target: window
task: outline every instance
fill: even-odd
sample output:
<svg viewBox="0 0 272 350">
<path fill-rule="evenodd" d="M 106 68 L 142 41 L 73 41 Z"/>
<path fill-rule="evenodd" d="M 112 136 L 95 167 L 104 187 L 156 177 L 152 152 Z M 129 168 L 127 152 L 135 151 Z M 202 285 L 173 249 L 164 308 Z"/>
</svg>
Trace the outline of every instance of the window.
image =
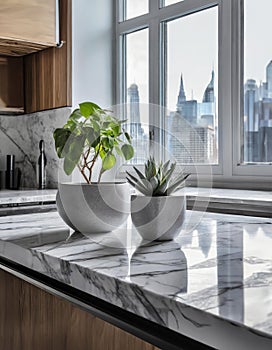
<svg viewBox="0 0 272 350">
<path fill-rule="evenodd" d="M 124 0 L 122 4 L 121 5 L 123 9 L 123 19 L 127 20 L 133 18 L 147 13 L 148 11 L 149 5 L 148 0 Z"/>
<path fill-rule="evenodd" d="M 170 156 L 177 162 L 181 164 L 195 163 L 200 164 L 218 164 L 218 116 L 216 104 L 217 92 L 217 58 L 218 54 L 217 23 L 217 6 L 180 18 L 165 22 L 165 41 L 167 48 L 166 53 L 166 105 L 169 112 L 166 118 L 166 146 Z"/>
<path fill-rule="evenodd" d="M 270 17 L 272 10 L 272 4 L 270 0 L 259 0 L 257 7 L 255 2 L 251 0 L 245 0 L 244 3 L 244 118 L 243 123 L 244 135 L 244 140 L 242 150 L 242 159 L 244 163 L 267 163 L 272 162 L 272 47 L 268 43 L 270 43 L 272 27 Z"/>
<path fill-rule="evenodd" d="M 126 108 L 126 119 L 128 119 L 129 125 L 129 132 L 132 137 L 132 141 L 135 151 L 135 156 L 131 162 L 138 164 L 142 164 L 148 158 L 149 152 L 148 126 L 149 124 L 147 107 L 149 99 L 149 63 L 148 36 L 149 32 L 148 27 L 125 35 L 123 37 L 125 48 L 126 46 L 124 63 L 125 71 L 124 91 L 126 94 L 125 98 Z"/>
<path fill-rule="evenodd" d="M 164 0 L 139 1 L 137 6 L 134 0 L 119 0 L 117 18 L 130 20 L 116 21 L 117 51 L 118 70 L 117 75 L 117 103 L 127 103 L 126 114 L 134 125 L 133 117 L 141 125 L 134 130 L 141 132 L 133 140 L 137 142 L 135 163 L 141 164 L 146 157 L 144 151 L 150 151 L 161 158 L 170 158 L 185 166 L 187 170 L 204 178 L 212 170 L 214 180 L 222 186 L 249 187 L 257 187 L 262 177 L 262 186 L 271 185 L 272 164 L 272 50 L 269 44 L 271 25 L 269 19 L 272 7 L 270 0 Z M 155 113 L 150 106 L 159 106 L 160 110 Z"/>
</svg>

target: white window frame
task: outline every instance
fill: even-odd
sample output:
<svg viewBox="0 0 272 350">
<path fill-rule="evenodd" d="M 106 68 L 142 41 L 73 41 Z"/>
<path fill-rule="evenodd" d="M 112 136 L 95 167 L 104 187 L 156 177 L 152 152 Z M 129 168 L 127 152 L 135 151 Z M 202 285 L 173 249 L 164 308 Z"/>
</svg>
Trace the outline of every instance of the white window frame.
<svg viewBox="0 0 272 350">
<path fill-rule="evenodd" d="M 149 28 L 149 104 L 164 105 L 162 90 L 163 84 L 163 64 L 161 29 L 163 21 L 177 18 L 197 12 L 218 5 L 218 102 L 219 144 L 218 165 L 203 165 L 197 166 L 198 176 L 202 179 L 201 184 L 205 186 L 205 180 L 210 186 L 210 169 L 212 169 L 214 187 L 261 189 L 272 189 L 272 165 L 240 165 L 241 121 L 241 104 L 243 93 L 243 25 L 242 20 L 243 0 L 186 0 L 161 8 L 161 0 L 149 0 L 149 13 L 138 17 L 123 21 L 119 20 L 123 16 L 122 0 L 115 0 L 115 45 L 114 78 L 116 85 L 114 99 L 115 104 L 123 103 L 125 91 L 123 85 L 125 76 L 124 55 L 125 50 L 121 36 L 144 28 Z M 150 114 L 150 124 L 155 126 L 157 122 Z M 196 181 L 196 176 L 191 176 L 192 182 Z M 190 170 L 190 166 L 185 169 Z"/>
</svg>

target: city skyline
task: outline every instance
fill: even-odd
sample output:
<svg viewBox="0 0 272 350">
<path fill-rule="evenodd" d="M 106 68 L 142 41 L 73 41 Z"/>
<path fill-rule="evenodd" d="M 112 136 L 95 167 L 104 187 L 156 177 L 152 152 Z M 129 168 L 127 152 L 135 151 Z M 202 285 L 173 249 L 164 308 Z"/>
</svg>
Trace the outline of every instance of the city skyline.
<svg viewBox="0 0 272 350">
<path fill-rule="evenodd" d="M 166 118 L 166 131 L 169 134 L 166 138 L 166 146 L 170 152 L 182 163 L 191 163 L 195 162 L 210 163 L 208 162 L 216 163 L 218 155 L 218 120 L 216 104 L 215 83 L 215 73 L 213 69 L 210 75 L 210 80 L 202 94 L 202 100 L 197 100 L 187 96 L 184 86 L 186 82 L 181 72 L 179 79 L 179 88 L 176 94 L 176 104 L 174 110 L 170 111 Z M 243 163 L 272 162 L 272 60 L 262 69 L 266 72 L 264 81 L 260 82 L 254 79 L 246 79 L 244 86 L 244 112 L 243 116 L 244 132 L 244 137 L 241 151 Z M 129 130 L 134 137 L 135 146 L 141 148 L 141 159 L 143 159 L 144 149 L 147 144 L 147 130 L 143 126 L 141 116 L 139 87 L 134 82 L 128 89 L 129 102 L 130 106 L 129 112 L 131 125 Z M 183 143 L 187 143 L 185 147 Z M 180 150 L 184 148 L 184 152 Z M 144 142 L 138 140 L 144 140 Z"/>
<path fill-rule="evenodd" d="M 182 73 L 180 76 L 180 84 L 178 94 L 177 92 L 176 106 L 175 110 L 166 115 L 165 123 L 166 127 L 165 132 L 165 142 L 166 152 L 171 159 L 180 163 L 216 163 L 218 151 L 217 142 L 217 127 L 216 102 L 214 85 L 215 81 L 215 77 L 214 70 L 212 70 L 209 82 L 202 93 L 202 98 L 200 102 L 194 99 L 187 98 L 184 89 L 184 83 Z M 144 132 L 141 121 L 139 87 L 134 83 L 129 86 L 127 92 L 129 103 L 128 114 L 130 122 L 128 126 L 132 137 L 132 142 L 135 149 L 135 163 L 143 163 L 146 158 L 146 153 L 148 149 L 148 130 Z"/>
<path fill-rule="evenodd" d="M 217 63 L 218 55 L 218 36 L 217 29 L 218 25 L 217 6 L 216 7 L 186 16 L 179 19 L 167 22 L 170 29 L 170 33 L 167 38 L 168 56 L 167 86 L 168 90 L 167 108 L 173 111 L 176 103 L 176 93 L 179 87 L 179 75 L 181 70 L 186 83 L 184 87 L 187 96 L 191 96 L 193 90 L 194 99 L 200 100 L 202 91 L 209 79 L 210 71 L 214 67 L 216 80 L 215 85 L 215 89 L 217 89 L 217 78 L 218 67 Z M 244 55 L 245 59 L 244 66 L 244 71 L 245 81 L 248 79 L 254 79 L 258 82 L 265 81 L 265 71 L 264 68 L 272 58 L 272 46 L 263 44 L 270 41 L 270 15 L 272 12 L 272 2 L 269 0 L 259 0 L 260 6 L 256 7 L 254 1 L 245 0 L 244 23 Z M 130 34 L 126 37 L 134 36 L 132 48 L 128 53 L 127 78 L 127 87 L 134 83 L 138 83 L 140 98 L 142 103 L 148 103 L 148 76 L 149 72 L 148 65 L 148 48 L 149 44 L 148 33 L 148 29 L 144 29 Z M 201 65 L 198 63 L 201 57 Z M 141 4 L 137 2 L 140 8 Z"/>
</svg>

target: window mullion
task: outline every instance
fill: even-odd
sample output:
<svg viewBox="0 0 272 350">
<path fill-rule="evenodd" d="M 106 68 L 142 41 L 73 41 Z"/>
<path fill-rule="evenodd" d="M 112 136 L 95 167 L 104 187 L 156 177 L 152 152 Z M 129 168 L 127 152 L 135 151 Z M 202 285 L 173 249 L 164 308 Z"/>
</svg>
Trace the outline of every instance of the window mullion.
<svg viewBox="0 0 272 350">
<path fill-rule="evenodd" d="M 219 127 L 219 163 L 223 168 L 223 176 L 228 177 L 232 176 L 232 148 L 233 144 L 232 133 L 232 89 L 233 76 L 232 65 L 232 31 L 231 26 L 232 22 L 231 13 L 231 5 L 232 1 L 225 1 L 221 0 L 219 3 L 219 74 L 218 105 Z"/>
<path fill-rule="evenodd" d="M 150 21 L 149 32 L 149 99 L 150 107 L 149 105 L 150 135 L 150 149 L 153 156 L 158 159 L 160 158 L 161 147 L 160 147 L 160 131 L 162 127 L 161 120 L 159 104 L 160 105 L 160 44 L 160 23 L 158 19 L 153 19 Z"/>
</svg>

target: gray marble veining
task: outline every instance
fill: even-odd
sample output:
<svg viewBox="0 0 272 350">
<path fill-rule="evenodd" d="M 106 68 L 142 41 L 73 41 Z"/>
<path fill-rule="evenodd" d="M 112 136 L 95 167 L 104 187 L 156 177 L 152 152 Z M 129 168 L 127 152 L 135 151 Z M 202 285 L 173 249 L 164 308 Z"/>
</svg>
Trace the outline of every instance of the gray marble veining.
<svg viewBox="0 0 272 350">
<path fill-rule="evenodd" d="M 36 166 L 39 154 L 39 149 L 38 145 L 40 140 L 44 138 L 45 144 L 45 150 L 47 158 L 47 188 L 57 188 L 58 178 L 58 171 L 60 164 L 55 151 L 54 146 L 53 133 L 54 129 L 63 125 L 67 119 L 70 113 L 70 108 L 62 108 L 58 109 L 39 112 L 28 115 L 8 116 L 0 115 L 0 170 L 5 170 L 5 154 L 14 154 L 16 159 L 16 164 L 22 171 L 22 187 L 29 188 L 37 188 L 36 173 Z"/>
<path fill-rule="evenodd" d="M 0 255 L 84 291 L 145 318 L 202 342 L 219 349 L 272 349 L 272 219 L 215 214 L 188 213 L 187 218 L 193 221 L 185 227 L 192 228 L 182 232 L 175 241 L 157 243 L 141 246 L 139 236 L 129 223 L 121 239 L 127 239 L 126 244 L 121 245 L 120 235 L 113 233 L 111 238 L 101 235 L 86 237 L 78 233 L 71 233 L 56 213 L 32 214 L 13 217 L 0 217 Z"/>
</svg>

